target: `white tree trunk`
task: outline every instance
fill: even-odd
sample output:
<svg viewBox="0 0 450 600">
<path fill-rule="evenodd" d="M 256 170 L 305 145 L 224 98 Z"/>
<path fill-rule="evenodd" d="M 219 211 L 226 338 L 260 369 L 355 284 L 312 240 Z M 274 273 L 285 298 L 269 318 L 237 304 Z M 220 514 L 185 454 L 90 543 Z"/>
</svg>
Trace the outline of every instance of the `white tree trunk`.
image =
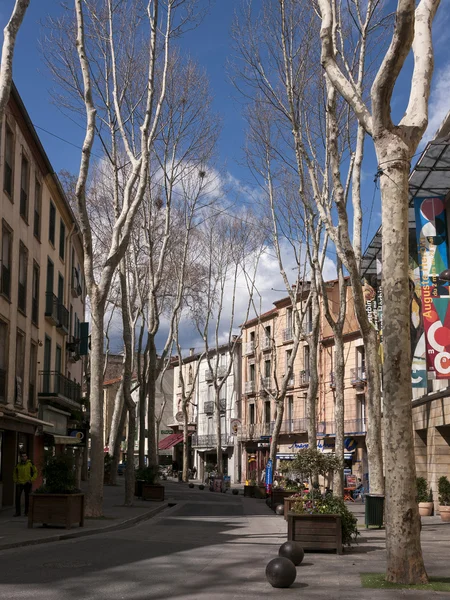
<svg viewBox="0 0 450 600">
<path fill-rule="evenodd" d="M 408 201 L 409 151 L 396 136 L 385 136 L 384 140 L 374 140 L 379 162 L 389 160 L 380 179 L 382 201 L 383 243 L 382 280 L 383 295 L 386 300 L 383 307 L 383 338 L 384 364 L 383 368 L 386 490 L 386 500 L 385 517 L 386 521 L 387 581 L 418 583 L 427 580 L 420 544 L 421 523 L 416 500 L 415 468 L 411 400 L 410 298 L 409 294 Z"/>
<path fill-rule="evenodd" d="M 345 365 L 344 344 L 341 330 L 340 332 L 334 331 L 335 351 L 335 363 L 334 367 L 335 387 L 335 413 L 334 417 L 335 425 L 335 455 L 343 460 L 344 456 L 344 392 L 345 386 L 344 382 L 345 372 Z M 333 473 L 333 495 L 343 497 L 344 490 L 343 471 L 340 470 Z"/>
</svg>

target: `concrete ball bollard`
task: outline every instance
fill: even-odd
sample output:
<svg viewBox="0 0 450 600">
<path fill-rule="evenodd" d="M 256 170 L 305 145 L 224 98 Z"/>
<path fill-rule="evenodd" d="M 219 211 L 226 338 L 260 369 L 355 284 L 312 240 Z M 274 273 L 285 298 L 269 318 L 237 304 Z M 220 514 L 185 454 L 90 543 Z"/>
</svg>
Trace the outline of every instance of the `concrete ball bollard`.
<svg viewBox="0 0 450 600">
<path fill-rule="evenodd" d="M 194 488 L 194 484 L 193 483 L 189 483 L 189 488 Z"/>
<path fill-rule="evenodd" d="M 199 490 L 204 490 L 204 488 L 205 486 L 201 484 L 200 486 L 199 484 Z"/>
<path fill-rule="evenodd" d="M 284 517 L 284 505 L 280 504 L 279 503 L 276 507 L 275 512 L 278 515 L 283 515 Z"/>
<path fill-rule="evenodd" d="M 291 541 L 287 541 L 280 546 L 279 551 L 279 556 L 286 558 L 292 561 L 293 564 L 297 566 L 301 564 L 303 560 L 304 556 L 304 551 L 302 547 L 299 542 Z"/>
<path fill-rule="evenodd" d="M 266 577 L 270 584 L 275 588 L 288 588 L 293 584 L 296 578 L 297 572 L 293 562 L 287 558 L 281 557 L 272 559 L 267 565 L 266 570 Z"/>
<path fill-rule="evenodd" d="M 239 494 L 239 490 L 237 489 L 233 489 L 232 492 L 233 495 L 237 495 Z"/>
</svg>

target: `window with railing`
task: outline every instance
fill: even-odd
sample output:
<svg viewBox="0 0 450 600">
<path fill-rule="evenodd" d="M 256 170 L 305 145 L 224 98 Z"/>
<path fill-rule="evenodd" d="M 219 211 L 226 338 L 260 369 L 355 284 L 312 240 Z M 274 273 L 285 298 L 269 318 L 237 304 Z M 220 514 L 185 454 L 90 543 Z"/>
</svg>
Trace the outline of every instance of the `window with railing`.
<svg viewBox="0 0 450 600">
<path fill-rule="evenodd" d="M 12 131 L 8 125 L 6 125 L 5 138 L 4 170 L 4 175 L 3 188 L 11 200 L 13 197 L 13 180 L 14 158 L 14 136 Z"/>
<path fill-rule="evenodd" d="M 18 289 L 18 308 L 24 313 L 26 313 L 27 279 L 28 253 L 27 249 L 21 241 L 19 247 L 19 266 Z"/>
<path fill-rule="evenodd" d="M 49 215 L 49 240 L 54 247 L 55 243 L 55 239 L 56 219 L 56 209 L 53 203 L 54 202 L 50 202 Z"/>
<path fill-rule="evenodd" d="M 26 157 L 22 153 L 21 166 L 21 176 L 20 199 L 20 214 L 25 221 L 28 221 L 28 208 L 29 186 L 29 163 Z"/>
<path fill-rule="evenodd" d="M 32 294 L 32 304 L 31 319 L 34 324 L 38 326 L 39 318 L 39 299 L 40 277 L 40 270 L 38 265 L 34 261 L 33 266 Z"/>
<path fill-rule="evenodd" d="M 34 213 L 33 232 L 35 237 L 40 241 L 41 229 L 41 218 L 42 188 L 40 183 L 36 178 L 35 183 L 34 206 Z"/>
</svg>

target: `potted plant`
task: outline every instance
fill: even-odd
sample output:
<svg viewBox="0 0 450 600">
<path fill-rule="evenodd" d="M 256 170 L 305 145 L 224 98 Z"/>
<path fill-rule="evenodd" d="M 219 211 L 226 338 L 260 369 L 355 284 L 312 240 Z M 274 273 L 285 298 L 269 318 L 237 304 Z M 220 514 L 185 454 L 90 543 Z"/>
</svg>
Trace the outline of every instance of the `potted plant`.
<svg viewBox="0 0 450 600">
<path fill-rule="evenodd" d="M 41 523 L 47 525 L 63 525 L 68 528 L 75 524 L 84 525 L 84 494 L 76 486 L 76 475 L 72 456 L 67 454 L 47 455 L 42 470 L 44 484 L 30 495 L 30 504 L 28 516 L 28 527 L 32 528 L 34 523 Z"/>
<path fill-rule="evenodd" d="M 450 483 L 446 475 L 439 478 L 438 484 L 439 502 L 439 510 L 442 521 L 446 522 L 450 522 Z"/>
<path fill-rule="evenodd" d="M 148 500 L 163 501 L 165 489 L 164 486 L 159 483 L 159 467 L 156 465 L 152 465 L 144 468 L 140 468 L 136 470 L 136 481 L 140 481 L 141 491 L 140 497 L 144 500 Z"/>
<path fill-rule="evenodd" d="M 292 471 L 296 471 L 303 477 L 307 476 L 309 484 L 309 492 L 297 500 L 288 514 L 288 540 L 299 541 L 305 550 L 334 549 L 338 554 L 342 553 L 342 544 L 350 544 L 351 540 L 357 536 L 357 520 L 347 508 L 342 498 L 335 497 L 329 494 L 322 498 L 317 482 L 318 475 L 326 476 L 343 468 L 342 460 L 333 454 L 325 454 L 314 448 L 307 448 L 298 452 L 292 464 Z"/>
<path fill-rule="evenodd" d="M 416 481 L 417 487 L 417 500 L 419 508 L 419 514 L 422 516 L 431 516 L 433 508 L 432 493 L 428 486 L 426 479 L 423 477 L 417 477 Z"/>
</svg>

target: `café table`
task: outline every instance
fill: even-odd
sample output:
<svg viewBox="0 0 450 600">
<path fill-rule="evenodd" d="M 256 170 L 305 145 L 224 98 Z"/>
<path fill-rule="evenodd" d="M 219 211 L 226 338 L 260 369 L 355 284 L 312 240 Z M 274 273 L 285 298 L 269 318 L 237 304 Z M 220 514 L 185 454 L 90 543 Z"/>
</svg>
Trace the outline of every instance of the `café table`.
<svg viewBox="0 0 450 600">
<path fill-rule="evenodd" d="M 353 487 L 345 487 L 344 490 L 344 501 L 349 501 L 353 502 L 355 501 L 353 497 L 353 491 L 357 488 Z"/>
</svg>

